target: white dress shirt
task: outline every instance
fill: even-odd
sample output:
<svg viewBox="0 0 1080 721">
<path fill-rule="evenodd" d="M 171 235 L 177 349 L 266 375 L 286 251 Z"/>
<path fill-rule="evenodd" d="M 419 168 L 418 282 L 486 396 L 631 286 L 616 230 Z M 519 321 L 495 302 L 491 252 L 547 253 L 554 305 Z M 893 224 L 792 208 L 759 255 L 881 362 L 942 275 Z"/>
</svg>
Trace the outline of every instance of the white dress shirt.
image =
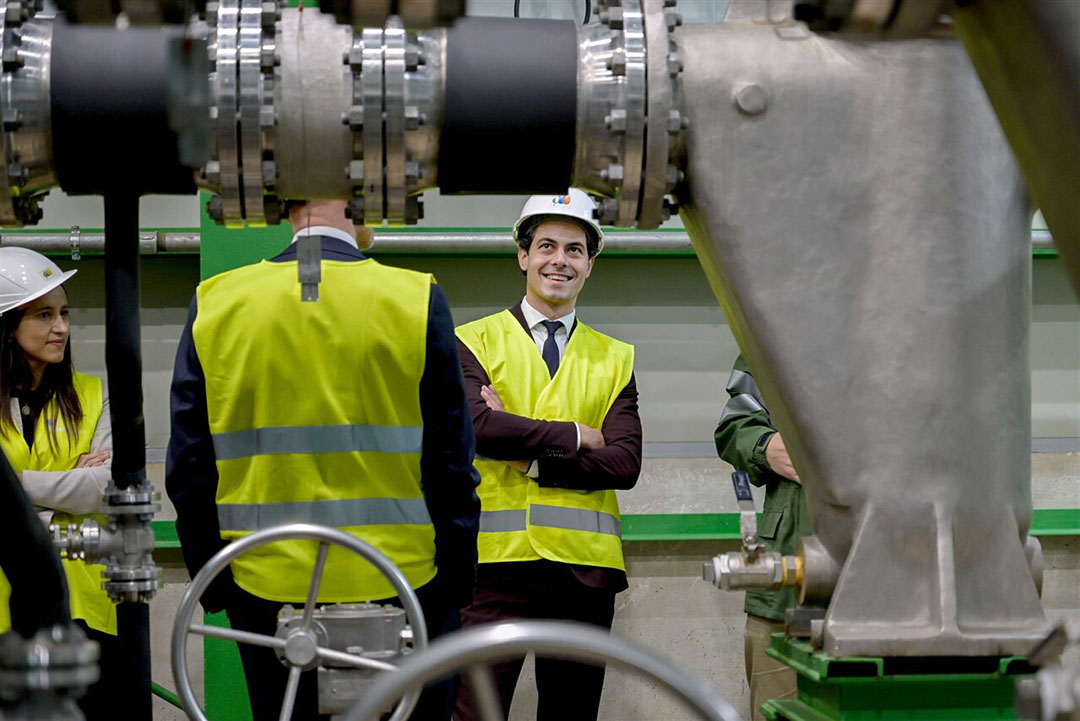
<svg viewBox="0 0 1080 721">
<path fill-rule="evenodd" d="M 327 226 L 320 226 L 319 225 L 302 228 L 294 235 L 291 242 L 296 243 L 299 238 L 303 236 L 317 236 L 330 237 L 341 240 L 349 244 L 353 247 L 359 249 L 356 238 L 347 232 L 338 228 Z"/>
<path fill-rule="evenodd" d="M 527 300 L 523 299 L 521 305 L 522 313 L 540 352 L 543 353 L 543 348 L 548 336 L 547 328 L 543 325 L 542 321 L 553 320 L 562 322 L 562 327 L 555 330 L 555 339 L 558 350 L 560 362 L 564 355 L 568 341 L 570 331 L 573 327 L 576 315 L 576 310 L 572 310 L 567 314 L 555 319 L 550 319 L 530 305 Z"/>
</svg>

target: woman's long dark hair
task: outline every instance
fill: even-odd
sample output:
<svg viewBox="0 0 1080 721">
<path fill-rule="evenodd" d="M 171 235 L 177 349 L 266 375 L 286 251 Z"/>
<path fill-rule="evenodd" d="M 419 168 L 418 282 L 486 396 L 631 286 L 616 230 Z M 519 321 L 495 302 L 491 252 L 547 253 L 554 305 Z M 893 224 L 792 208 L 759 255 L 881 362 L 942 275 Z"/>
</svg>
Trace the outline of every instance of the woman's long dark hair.
<svg viewBox="0 0 1080 721">
<path fill-rule="evenodd" d="M 19 388 L 31 388 L 33 381 L 33 376 L 25 355 L 14 334 L 25 312 L 17 308 L 0 315 L 0 424 L 6 429 L 21 433 L 21 427 L 11 410 L 11 399 L 16 395 Z M 59 415 L 63 417 L 66 426 L 69 450 L 78 436 L 79 427 L 83 418 L 83 410 L 73 380 L 73 371 L 70 340 L 70 335 L 61 362 L 47 365 L 38 389 L 44 393 L 45 404 L 41 412 L 43 416 L 49 411 L 49 401 L 56 398 Z M 55 451 L 57 447 L 56 424 L 46 423 L 50 448 Z"/>
</svg>

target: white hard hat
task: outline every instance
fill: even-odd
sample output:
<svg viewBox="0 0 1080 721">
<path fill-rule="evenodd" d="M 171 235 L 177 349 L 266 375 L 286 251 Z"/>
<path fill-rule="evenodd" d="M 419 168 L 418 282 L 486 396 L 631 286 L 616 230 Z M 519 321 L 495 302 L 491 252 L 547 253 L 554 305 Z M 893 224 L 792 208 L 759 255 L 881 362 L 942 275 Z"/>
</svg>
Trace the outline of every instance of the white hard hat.
<svg viewBox="0 0 1080 721">
<path fill-rule="evenodd" d="M 56 264 L 40 253 L 25 248 L 4 246 L 0 248 L 0 314 L 47 294 L 71 278 L 77 271 L 62 271 Z"/>
<path fill-rule="evenodd" d="M 521 234 L 528 231 L 535 223 L 527 222 L 531 219 L 558 219 L 557 216 L 566 216 L 583 222 L 588 230 L 592 231 L 597 240 L 597 254 L 603 249 L 603 233 L 597 220 L 597 211 L 596 204 L 588 194 L 578 188 L 570 188 L 566 195 L 533 195 L 526 202 L 514 227 L 513 237 L 516 243 L 521 240 Z"/>
</svg>

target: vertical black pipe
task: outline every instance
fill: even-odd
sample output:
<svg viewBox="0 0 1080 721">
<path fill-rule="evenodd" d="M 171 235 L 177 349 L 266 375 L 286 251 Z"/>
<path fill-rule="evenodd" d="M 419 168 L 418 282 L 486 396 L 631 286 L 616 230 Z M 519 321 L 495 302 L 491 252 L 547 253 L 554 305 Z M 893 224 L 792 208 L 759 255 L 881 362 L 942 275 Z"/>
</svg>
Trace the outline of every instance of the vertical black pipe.
<svg viewBox="0 0 1080 721">
<path fill-rule="evenodd" d="M 127 191 L 111 191 L 104 195 L 105 224 L 106 328 L 106 362 L 113 436 L 112 477 L 116 486 L 121 489 L 138 486 L 145 480 L 145 433 L 143 413 L 140 315 L 138 195 Z M 149 609 L 146 603 L 125 601 L 118 604 L 118 635 L 129 684 L 121 698 L 116 699 L 116 718 L 134 721 L 150 721 L 152 714 L 149 635 Z"/>
<path fill-rule="evenodd" d="M 44 526 L 35 512 L 6 456 L 0 451 L 0 565 L 11 586 L 11 592 L 9 605 L 13 630 L 29 639 L 37 630 L 59 624 L 67 624 L 71 621 L 66 582 L 60 559 Z"/>
<path fill-rule="evenodd" d="M 145 479 L 145 435 L 143 410 L 140 318 L 138 196 L 116 191 L 104 195 L 105 221 L 106 329 L 106 360 L 113 436 L 112 477 L 117 487 L 123 489 L 141 484 Z"/>
</svg>

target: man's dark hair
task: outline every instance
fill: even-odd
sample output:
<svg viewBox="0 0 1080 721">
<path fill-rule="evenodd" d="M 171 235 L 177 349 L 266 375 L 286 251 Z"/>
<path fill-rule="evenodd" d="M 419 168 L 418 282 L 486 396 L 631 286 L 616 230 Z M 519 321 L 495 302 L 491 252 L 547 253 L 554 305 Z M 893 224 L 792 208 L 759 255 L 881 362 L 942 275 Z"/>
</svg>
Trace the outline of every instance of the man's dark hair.
<svg viewBox="0 0 1080 721">
<path fill-rule="evenodd" d="M 527 254 L 531 247 L 535 230 L 539 225 L 549 221 L 569 222 L 578 226 L 586 233 L 586 245 L 587 255 L 590 259 L 597 254 L 599 247 L 599 236 L 594 228 L 587 223 L 577 218 L 562 214 L 543 214 L 530 217 L 519 227 L 517 243 Z"/>
</svg>

